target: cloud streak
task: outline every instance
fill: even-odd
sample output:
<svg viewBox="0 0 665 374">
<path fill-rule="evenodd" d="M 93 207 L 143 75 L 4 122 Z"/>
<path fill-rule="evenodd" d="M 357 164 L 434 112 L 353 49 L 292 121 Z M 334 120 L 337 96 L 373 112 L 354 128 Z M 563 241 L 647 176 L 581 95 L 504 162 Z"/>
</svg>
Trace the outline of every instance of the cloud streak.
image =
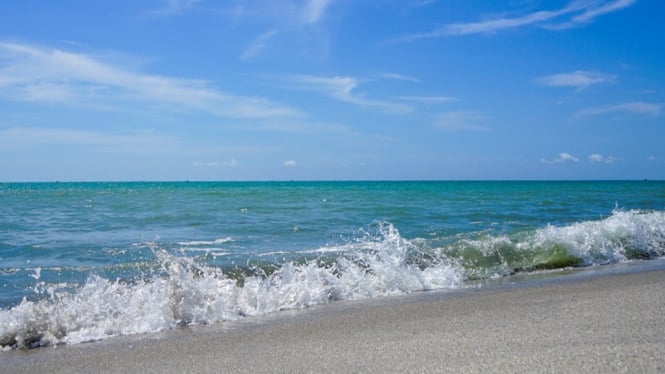
<svg viewBox="0 0 665 374">
<path fill-rule="evenodd" d="M 327 9 L 332 2 L 332 0 L 308 0 L 303 9 L 303 19 L 305 23 L 315 23 L 319 21 L 324 15 Z"/>
<path fill-rule="evenodd" d="M 167 136 L 150 131 L 142 131 L 123 134 L 114 134 L 83 130 L 73 129 L 22 127 L 13 127 L 0 130 L 0 149 L 24 149 L 37 146 L 52 145 L 71 147 L 89 147 L 99 152 L 112 152 L 141 154 L 166 152 L 175 148 L 180 148 L 181 144 L 176 138 Z"/>
<path fill-rule="evenodd" d="M 402 81 L 416 83 L 420 83 L 421 81 L 420 79 L 405 75 L 394 73 L 383 72 L 378 74 L 379 77 L 382 78 L 386 79 Z"/>
<path fill-rule="evenodd" d="M 327 96 L 339 101 L 363 107 L 371 107 L 395 113 L 409 113 L 414 110 L 412 106 L 406 104 L 367 98 L 364 94 L 359 94 L 355 92 L 360 83 L 356 78 L 344 76 L 325 77 L 321 76 L 303 75 L 291 75 L 286 78 L 287 84 L 290 88 L 295 89 L 309 90 L 319 92 Z"/>
<path fill-rule="evenodd" d="M 159 132 L 155 130 L 143 130 L 116 132 L 89 130 L 72 128 L 58 128 L 15 126 L 7 128 L 0 128 L 0 151 L 38 152 L 44 150 L 51 153 L 54 148 L 59 153 L 66 153 L 70 151 L 83 151 L 86 155 L 99 154 L 113 155 L 118 157 L 135 156 L 173 155 L 186 156 L 196 159 L 203 157 L 207 158 L 218 157 L 220 153 L 232 153 L 255 154 L 275 151 L 271 148 L 236 144 L 231 146 L 221 145 L 219 140 L 212 141 L 200 140 L 181 134 Z M 200 159 L 193 163 L 194 166 L 205 166 L 234 167 L 239 165 L 234 157 L 229 160 L 201 162 Z"/>
<path fill-rule="evenodd" d="M 228 17 L 234 22 L 248 22 L 252 23 L 259 22 L 267 22 L 275 28 L 277 24 L 282 31 L 282 27 L 305 26 L 310 26 L 318 24 L 323 20 L 333 4 L 333 0 L 235 0 L 220 2 L 219 7 L 221 14 Z"/>
<path fill-rule="evenodd" d="M 259 54 L 266 46 L 268 41 L 272 38 L 277 34 L 277 30 L 270 30 L 256 37 L 244 51 L 240 56 L 241 60 L 247 61 L 251 60 Z"/>
<path fill-rule="evenodd" d="M 586 9 L 585 12 L 572 18 L 571 26 L 575 26 L 577 24 L 586 23 L 591 21 L 595 18 L 599 16 L 617 11 L 630 6 L 637 1 L 635 0 L 617 0 L 615 1 L 595 1 L 601 5 L 596 6 L 592 6 Z"/>
<path fill-rule="evenodd" d="M 298 110 L 275 103 L 267 99 L 234 95 L 215 89 L 207 81 L 174 78 L 140 73 L 112 65 L 92 56 L 55 49 L 11 43 L 0 43 L 0 87 L 3 91 L 0 95 L 13 100 L 41 102 L 58 102 L 76 105 L 84 104 L 113 103 L 124 106 L 128 104 L 147 103 L 162 105 L 170 110 L 177 108 L 181 110 L 204 112 L 214 116 L 233 118 L 252 118 L 293 117 L 302 115 Z"/>
<path fill-rule="evenodd" d="M 163 0 L 163 6 L 158 9 L 150 11 L 149 14 L 154 16 L 161 17 L 180 15 L 187 11 L 202 0 Z"/>
<path fill-rule="evenodd" d="M 387 43 L 404 42 L 411 42 L 423 39 L 437 38 L 449 36 L 460 36 L 478 34 L 490 34 L 517 28 L 529 26 L 535 26 L 553 30 L 577 27 L 593 21 L 596 17 L 621 10 L 632 5 L 637 0 L 573 0 L 563 8 L 552 10 L 541 10 L 513 17 L 499 17 L 491 18 L 480 21 L 461 23 L 452 23 L 428 32 L 413 34 L 391 40 Z"/>
<path fill-rule="evenodd" d="M 458 100 L 454 97 L 448 96 L 399 96 L 398 99 L 417 103 L 427 105 L 435 105 Z"/>
<path fill-rule="evenodd" d="M 575 114 L 575 118 L 579 118 L 621 113 L 648 116 L 659 116 L 662 108 L 662 104 L 658 104 L 642 102 L 628 102 L 617 104 L 586 109 L 579 111 Z"/>
<path fill-rule="evenodd" d="M 575 88 L 579 91 L 587 88 L 593 85 L 607 83 L 612 83 L 616 81 L 616 76 L 590 71 L 576 70 L 578 71 L 557 74 L 540 77 L 533 80 L 538 84 L 554 87 L 571 87 Z"/>
<path fill-rule="evenodd" d="M 491 129 L 481 124 L 488 118 L 474 111 L 453 111 L 439 115 L 439 116 L 435 123 L 436 128 L 449 131 L 486 131 Z"/>
<path fill-rule="evenodd" d="M 231 159 L 227 161 L 218 162 L 220 161 L 204 162 L 197 161 L 192 163 L 192 166 L 201 167 L 207 167 L 211 168 L 222 167 L 236 167 L 239 165 L 238 161 L 234 158 Z"/>
</svg>

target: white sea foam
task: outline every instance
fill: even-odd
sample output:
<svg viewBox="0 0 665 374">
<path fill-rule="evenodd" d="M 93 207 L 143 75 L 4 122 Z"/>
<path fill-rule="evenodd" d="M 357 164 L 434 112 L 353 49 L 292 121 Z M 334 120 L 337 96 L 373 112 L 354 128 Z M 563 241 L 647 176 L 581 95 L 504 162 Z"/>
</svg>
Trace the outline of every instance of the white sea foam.
<svg viewBox="0 0 665 374">
<path fill-rule="evenodd" d="M 153 249 L 161 269 L 135 282 L 126 282 L 91 276 L 84 285 L 77 288 L 68 284 L 49 284 L 39 281 L 40 270 L 33 270 L 38 282 L 35 292 L 45 297 L 37 301 L 25 300 L 13 308 L 0 311 L 0 346 L 6 349 L 97 340 L 118 335 L 154 332 L 182 325 L 206 324 L 310 306 L 338 300 L 352 300 L 409 293 L 415 291 L 459 287 L 467 278 L 503 276 L 522 270 L 534 270 L 552 267 L 601 264 L 661 256 L 665 256 L 665 212 L 624 211 L 616 210 L 610 217 L 596 221 L 586 221 L 562 227 L 549 226 L 536 230 L 507 235 L 490 235 L 486 233 L 472 240 L 462 236 L 454 243 L 443 248 L 429 248 L 425 239 L 406 240 L 390 223 L 379 223 L 377 232 L 351 244 L 327 248 L 340 255 L 302 262 L 286 262 L 269 275 L 257 269 L 254 275 L 239 279 L 232 278 L 220 268 L 203 265 L 191 257 L 174 255 L 157 247 Z"/>
<path fill-rule="evenodd" d="M 34 273 L 35 274 L 33 274 L 28 275 L 36 280 L 40 280 L 39 279 L 41 276 L 41 268 L 39 267 L 33 269 Z"/>
<path fill-rule="evenodd" d="M 223 248 L 219 247 L 178 247 L 177 250 L 183 252 L 202 252 L 208 254 L 213 254 L 219 256 L 228 255 L 229 253 L 228 251 Z"/>
<path fill-rule="evenodd" d="M 597 221 L 587 221 L 563 227 L 548 226 L 538 231 L 531 246 L 546 246 L 551 243 L 557 243 L 564 246 L 569 253 L 580 258 L 588 265 L 618 262 L 631 259 L 657 257 L 665 254 L 665 212 L 624 211 L 615 209 L 610 217 Z"/>
<path fill-rule="evenodd" d="M 301 253 L 312 254 L 335 253 L 339 253 L 350 252 L 356 250 L 356 246 L 352 244 L 346 244 L 348 245 L 332 246 L 327 246 L 319 248 L 309 250 L 305 250 L 298 252 Z"/>
<path fill-rule="evenodd" d="M 210 240 L 186 241 L 177 242 L 178 245 L 185 246 L 195 247 L 198 246 L 209 246 L 222 244 L 235 241 L 234 240 L 234 239 L 230 237 L 227 237 L 223 238 L 219 238 L 214 240 Z"/>
<path fill-rule="evenodd" d="M 234 241 L 234 239 L 230 237 L 226 237 L 224 238 L 220 238 L 213 240 L 206 240 L 184 241 L 177 242 L 178 245 L 181 245 L 176 250 L 183 252 L 202 252 L 216 256 L 224 256 L 229 254 L 228 250 L 224 248 L 218 246 L 220 245 Z"/>
<path fill-rule="evenodd" d="M 450 257 L 464 268 L 466 278 L 489 278 L 509 275 L 515 272 L 572 266 L 589 266 L 665 256 L 665 212 L 648 212 L 633 210 L 629 211 L 615 210 L 611 216 L 597 221 L 587 221 L 560 227 L 550 225 L 531 232 L 522 232 L 511 235 L 491 235 L 486 233 L 474 238 L 463 238 L 444 248 L 439 248 L 438 255 Z"/>
<path fill-rule="evenodd" d="M 279 255 L 308 254 L 325 254 L 330 253 L 339 254 L 347 252 L 357 251 L 361 246 L 358 244 L 346 244 L 348 245 L 328 246 L 324 246 L 319 248 L 296 251 L 289 251 L 285 250 L 275 251 L 257 254 L 260 257 L 275 256 Z"/>
<path fill-rule="evenodd" d="M 39 301 L 25 301 L 12 309 L 0 311 L 0 346 L 11 348 L 91 341 L 118 335 L 152 332 L 172 328 L 178 325 L 205 324 L 309 306 L 339 300 L 352 300 L 424 290 L 456 287 L 462 283 L 461 270 L 442 261 L 423 269 L 407 261 L 410 252 L 415 250 L 413 244 L 400 236 L 391 224 L 380 224 L 381 238 L 363 244 L 363 249 L 350 256 L 336 258 L 336 262 L 324 265 L 312 260 L 303 264 L 287 263 L 271 274 L 250 276 L 240 282 L 230 278 L 218 268 L 199 265 L 192 258 L 172 256 L 163 250 L 155 250 L 165 274 L 133 283 L 113 281 L 92 275 L 83 286 L 75 292 L 60 291 L 56 288 L 48 290 L 50 296 Z"/>
</svg>

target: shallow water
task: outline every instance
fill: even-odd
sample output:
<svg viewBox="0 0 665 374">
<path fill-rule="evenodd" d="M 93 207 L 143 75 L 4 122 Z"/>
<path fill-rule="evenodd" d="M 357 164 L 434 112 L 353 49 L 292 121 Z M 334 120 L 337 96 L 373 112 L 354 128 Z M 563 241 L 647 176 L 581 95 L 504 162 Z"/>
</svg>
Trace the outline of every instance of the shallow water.
<svg viewBox="0 0 665 374">
<path fill-rule="evenodd" d="M 206 324 L 343 300 L 355 300 L 437 289 L 455 289 L 491 279 L 513 279 L 517 276 L 573 267 L 597 268 L 607 264 L 628 263 L 657 258 L 665 254 L 665 182 L 271 182 L 235 183 L 66 183 L 0 184 L 0 346 L 11 348 L 90 341 L 118 335 L 160 331 L 178 326 Z"/>
</svg>

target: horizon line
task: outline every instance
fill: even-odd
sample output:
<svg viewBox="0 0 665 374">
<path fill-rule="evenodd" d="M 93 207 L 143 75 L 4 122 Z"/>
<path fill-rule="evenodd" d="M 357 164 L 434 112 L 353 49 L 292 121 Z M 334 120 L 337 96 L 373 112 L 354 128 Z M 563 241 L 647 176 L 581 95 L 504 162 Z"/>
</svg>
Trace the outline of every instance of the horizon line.
<svg viewBox="0 0 665 374">
<path fill-rule="evenodd" d="M 236 180 L 200 180 L 196 179 L 134 180 L 45 180 L 41 181 L 31 180 L 0 181 L 0 184 L 37 184 L 42 183 L 46 184 L 69 183 L 314 183 L 321 182 L 325 183 L 364 182 L 628 182 L 632 181 L 637 182 L 643 182 L 652 181 L 663 182 L 665 179 L 637 178 L 610 178 L 568 179 L 564 178 L 560 179 L 552 179 L 536 178 L 530 179 L 526 178 L 522 179 L 518 178 L 494 179 L 471 178 L 467 179 L 258 179 Z"/>
</svg>

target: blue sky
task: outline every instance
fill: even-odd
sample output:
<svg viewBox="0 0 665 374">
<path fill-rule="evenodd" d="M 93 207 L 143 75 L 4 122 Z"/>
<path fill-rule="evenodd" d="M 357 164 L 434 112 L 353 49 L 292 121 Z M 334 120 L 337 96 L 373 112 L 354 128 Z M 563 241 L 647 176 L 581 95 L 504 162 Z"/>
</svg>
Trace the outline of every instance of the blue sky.
<svg viewBox="0 0 665 374">
<path fill-rule="evenodd" d="M 1 1 L 0 7 L 0 181 L 98 180 L 320 180 L 381 179 L 665 179 L 665 3 L 660 0 L 522 0 L 491 1 L 469 0 L 119 0 L 115 1 L 81 0 Z"/>
</svg>

